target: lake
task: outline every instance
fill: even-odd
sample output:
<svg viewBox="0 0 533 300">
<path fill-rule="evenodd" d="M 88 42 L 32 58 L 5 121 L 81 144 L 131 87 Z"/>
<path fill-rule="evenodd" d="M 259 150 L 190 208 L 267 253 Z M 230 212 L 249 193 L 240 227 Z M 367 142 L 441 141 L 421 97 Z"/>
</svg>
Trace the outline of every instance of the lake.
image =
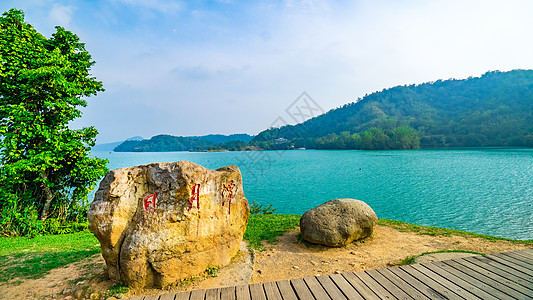
<svg viewBox="0 0 533 300">
<path fill-rule="evenodd" d="M 533 239 L 533 149 L 484 149 L 409 150 L 405 151 L 313 150 L 227 152 L 171 152 L 155 153 L 93 152 L 96 156 L 109 159 L 109 168 L 113 169 L 157 162 L 167 162 L 187 160 L 212 169 L 228 165 L 237 165 L 242 171 L 245 195 L 248 200 L 277 208 L 276 213 L 300 214 L 331 199 L 340 198 L 356 198 L 369 204 L 380 218 L 397 220 L 420 225 L 449 228 L 513 239 Z"/>
</svg>

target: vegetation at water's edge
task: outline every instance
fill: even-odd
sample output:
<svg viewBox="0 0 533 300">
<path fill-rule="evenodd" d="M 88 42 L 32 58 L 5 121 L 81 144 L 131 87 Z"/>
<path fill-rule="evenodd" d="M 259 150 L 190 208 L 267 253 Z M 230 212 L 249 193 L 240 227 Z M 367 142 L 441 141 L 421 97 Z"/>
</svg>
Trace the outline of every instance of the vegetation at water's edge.
<svg viewBox="0 0 533 300">
<path fill-rule="evenodd" d="M 246 134 L 234 134 L 229 136 L 221 135 L 196 136 L 186 137 L 167 135 L 158 135 L 146 140 L 128 140 L 115 147 L 113 151 L 120 152 L 160 152 L 183 151 L 218 151 L 225 150 L 234 151 L 252 149 L 248 143 L 252 138 L 254 137 Z"/>
<path fill-rule="evenodd" d="M 439 147 L 533 146 L 533 93 L 533 70 L 514 70 L 509 72 L 488 72 L 480 77 L 472 77 L 463 80 L 449 79 L 415 85 L 399 86 L 376 92 L 300 124 L 269 129 L 259 133 L 250 143 L 264 149 L 283 149 L 300 147 L 322 149 L 398 149 Z"/>
<path fill-rule="evenodd" d="M 480 77 L 472 77 L 462 80 L 451 79 L 425 83 L 399 86 L 376 92 L 300 124 L 268 129 L 260 133 L 250 141 L 243 139 L 212 141 L 198 137 L 177 137 L 165 135 L 156 136 L 149 140 L 125 142 L 114 151 L 185 151 L 256 150 L 260 149 L 275 150 L 300 148 L 315 149 L 362 149 L 366 150 L 411 149 L 441 147 L 533 146 L 533 124 L 529 120 L 533 119 L 533 70 L 514 70 L 509 72 L 490 71 Z"/>
<path fill-rule="evenodd" d="M 500 240 L 529 245 L 533 245 L 533 240 L 516 240 L 504 238 L 485 235 L 463 231 L 458 230 L 435 227 L 424 226 L 416 225 L 394 220 L 379 219 L 377 223 L 378 225 L 391 227 L 403 232 L 414 232 L 421 235 L 440 236 L 459 236 L 471 238 L 481 238 L 494 241 L 498 241 Z"/>
</svg>

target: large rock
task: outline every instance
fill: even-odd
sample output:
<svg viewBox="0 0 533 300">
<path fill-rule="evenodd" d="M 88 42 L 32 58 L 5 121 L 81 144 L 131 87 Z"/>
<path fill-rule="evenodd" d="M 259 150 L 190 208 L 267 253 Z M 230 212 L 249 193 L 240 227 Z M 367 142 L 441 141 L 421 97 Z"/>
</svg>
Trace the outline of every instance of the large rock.
<svg viewBox="0 0 533 300">
<path fill-rule="evenodd" d="M 325 203 L 306 212 L 301 218 L 300 223 L 300 227 L 302 238 L 312 243 L 316 243 L 334 247 L 338 247 L 346 245 L 356 240 L 362 239 L 371 235 L 378 218 L 373 210 L 367 204 L 362 201 L 351 199 L 335 199 Z"/>
<path fill-rule="evenodd" d="M 148 165 L 117 169 L 109 172 L 101 182 L 88 213 L 91 230 L 99 240 L 110 278 L 115 281 L 124 283 L 136 288 L 155 286 L 161 288 L 193 275 L 200 274 L 209 267 L 218 267 L 228 264 L 238 251 L 246 227 L 249 214 L 249 206 L 243 192 L 241 173 L 236 166 L 223 167 L 215 171 L 187 161 L 170 163 L 156 163 Z"/>
</svg>

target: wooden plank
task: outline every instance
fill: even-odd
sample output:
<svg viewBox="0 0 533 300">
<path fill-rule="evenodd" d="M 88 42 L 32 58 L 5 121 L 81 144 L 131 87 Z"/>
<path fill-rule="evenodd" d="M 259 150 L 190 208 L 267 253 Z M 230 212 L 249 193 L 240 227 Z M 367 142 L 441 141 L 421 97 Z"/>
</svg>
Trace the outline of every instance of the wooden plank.
<svg viewBox="0 0 533 300">
<path fill-rule="evenodd" d="M 515 251 L 510 252 L 512 253 L 519 254 L 529 258 L 532 259 L 533 259 L 533 252 L 529 252 L 522 250 L 519 250 Z"/>
<path fill-rule="evenodd" d="M 506 272 L 503 270 L 498 268 L 491 265 L 486 264 L 474 259 L 468 258 L 463 258 L 459 263 L 463 264 L 463 262 L 467 262 L 478 267 L 482 269 L 495 274 L 501 277 L 501 278 L 505 278 L 506 280 L 514 282 L 523 286 L 530 286 L 532 290 L 532 294 L 533 292 L 533 285 L 529 282 L 526 280 L 511 273 Z"/>
<path fill-rule="evenodd" d="M 285 280 L 281 281 L 276 282 L 276 283 L 281 294 L 284 300 L 298 300 L 298 298 L 295 293 L 289 281 Z"/>
<path fill-rule="evenodd" d="M 463 258 L 463 260 L 466 260 L 473 263 L 478 264 L 482 264 L 481 267 L 485 267 L 486 265 L 494 267 L 504 271 L 509 274 L 513 274 L 514 276 L 522 278 L 522 279 L 527 281 L 533 283 L 533 276 L 530 276 L 526 274 L 519 272 L 508 266 L 500 263 L 494 260 L 480 256 L 478 257 L 473 257 Z"/>
<path fill-rule="evenodd" d="M 191 291 L 190 298 L 190 300 L 204 300 L 206 291 L 205 289 L 200 289 L 202 290 L 195 290 Z"/>
<path fill-rule="evenodd" d="M 477 296 L 471 293 L 466 289 L 458 285 L 454 282 L 445 277 L 441 276 L 427 268 L 426 268 L 419 264 L 414 264 L 410 266 L 428 278 L 434 281 L 452 292 L 465 299 L 482 299 Z"/>
<path fill-rule="evenodd" d="M 175 300 L 189 300 L 190 296 L 190 291 L 186 292 L 177 293 L 175 296 Z"/>
<path fill-rule="evenodd" d="M 530 249 L 520 250 L 520 252 L 527 254 L 529 254 L 533 256 L 533 248 L 528 248 Z"/>
<path fill-rule="evenodd" d="M 130 300 L 143 300 L 144 296 L 135 296 L 137 297 L 130 298 Z"/>
<path fill-rule="evenodd" d="M 363 282 L 373 291 L 381 298 L 392 299 L 396 298 L 390 293 L 390 292 L 383 287 L 370 276 L 365 272 L 354 272 L 354 275 L 358 277 Z"/>
<path fill-rule="evenodd" d="M 220 300 L 220 289 L 216 288 L 214 289 L 208 289 L 206 292 L 205 296 L 205 300 Z"/>
<path fill-rule="evenodd" d="M 247 285 L 236 286 L 236 300 L 250 300 L 251 298 L 249 288 L 249 286 Z"/>
<path fill-rule="evenodd" d="M 416 278 L 399 267 L 395 267 L 388 270 L 393 273 L 400 278 L 423 294 L 427 297 L 431 299 L 448 299 L 448 298 Z"/>
<path fill-rule="evenodd" d="M 509 260 L 525 268 L 533 271 L 533 260 L 530 260 L 514 253 L 501 253 L 500 257 L 505 258 L 503 259 Z"/>
<path fill-rule="evenodd" d="M 409 265 L 399 267 L 400 271 L 401 270 L 415 278 L 426 285 L 434 291 L 445 298 L 454 299 L 461 299 L 464 293 L 460 293 L 461 295 L 454 293 L 454 291 L 447 288 L 423 274 Z"/>
<path fill-rule="evenodd" d="M 304 280 L 308 287 L 311 292 L 315 298 L 316 299 L 321 299 L 319 300 L 326 299 L 330 299 L 326 292 L 318 281 L 316 277 L 306 277 L 308 278 L 304 278 Z"/>
<path fill-rule="evenodd" d="M 512 252 L 514 253 L 521 256 L 531 260 L 533 260 L 533 253 L 529 253 L 524 251 L 514 251 L 516 252 Z"/>
<path fill-rule="evenodd" d="M 377 282 L 384 288 L 398 299 L 406 299 L 410 297 L 409 295 L 402 290 L 376 270 L 370 270 L 365 272 L 367 274 L 371 277 Z"/>
<path fill-rule="evenodd" d="M 393 283 L 393 284 L 401 289 L 407 294 L 408 294 L 410 298 L 419 299 L 429 299 L 429 298 L 412 286 L 397 276 L 392 272 L 388 269 L 378 269 L 376 271 Z"/>
<path fill-rule="evenodd" d="M 504 259 L 494 255 L 490 255 L 485 257 L 487 257 L 487 258 L 498 262 L 512 268 L 529 276 L 533 276 L 533 271 L 526 268 L 524 268 L 519 265 L 513 263 L 508 260 Z"/>
<path fill-rule="evenodd" d="M 249 286 L 250 294 L 252 300 L 266 300 L 266 297 L 264 292 L 263 285 L 260 283 L 255 283 L 257 284 L 252 284 Z"/>
<path fill-rule="evenodd" d="M 144 296 L 143 300 L 157 300 L 159 299 L 159 295 L 148 295 Z"/>
<path fill-rule="evenodd" d="M 470 277 L 463 273 L 453 268 L 448 266 L 443 263 L 436 262 L 429 264 L 422 264 L 420 265 L 432 271 L 462 287 L 464 289 L 482 299 L 499 299 L 506 295 L 496 290 L 487 292 L 486 290 L 491 288 L 487 286 L 485 289 L 481 289 L 484 285 L 482 282 L 474 278 Z"/>
<path fill-rule="evenodd" d="M 366 299 L 374 299 L 378 297 L 375 292 L 371 290 L 368 286 L 361 281 L 359 277 L 355 276 L 355 274 L 351 272 L 346 272 L 348 273 L 343 273 L 342 276 L 353 286 L 356 291 Z"/>
<path fill-rule="evenodd" d="M 493 279 L 475 271 L 470 268 L 464 266 L 453 260 L 442 261 L 444 263 L 476 279 L 477 279 L 485 284 L 508 295 L 504 298 L 510 297 L 518 299 L 524 298 L 524 295 L 509 287 Z M 485 286 L 480 288 L 485 289 Z"/>
<path fill-rule="evenodd" d="M 236 291 L 235 287 L 226 287 L 221 289 L 221 299 L 226 300 L 235 300 L 236 296 Z"/>
<path fill-rule="evenodd" d="M 161 295 L 160 294 L 159 300 L 174 300 L 176 296 L 176 293 L 169 293 Z"/>
<path fill-rule="evenodd" d="M 332 274 L 334 275 L 330 275 L 331 280 L 333 281 L 342 292 L 347 299 L 352 300 L 360 300 L 364 299 L 350 284 L 341 274 Z"/>
<path fill-rule="evenodd" d="M 347 299 L 331 279 L 329 276 L 316 276 L 317 279 L 320 283 L 329 296 L 333 299 Z"/>
<path fill-rule="evenodd" d="M 312 294 L 308 287 L 303 279 L 291 279 L 290 282 L 299 299 L 314 299 Z"/>
<path fill-rule="evenodd" d="M 532 294 L 532 291 L 524 287 L 518 283 L 513 282 L 505 276 L 501 276 L 496 273 L 488 271 L 478 266 L 467 261 L 463 261 L 459 260 L 457 263 L 471 270 L 471 271 L 476 272 L 484 276 L 493 280 L 498 283 L 496 286 L 491 284 L 488 282 L 486 283 L 497 289 L 508 294 L 507 289 L 514 294 L 514 290 L 526 295 Z"/>
<path fill-rule="evenodd" d="M 282 297 L 278 288 L 275 282 L 269 282 L 263 284 L 264 292 L 265 290 L 266 299 L 273 300 L 282 300 Z"/>
</svg>

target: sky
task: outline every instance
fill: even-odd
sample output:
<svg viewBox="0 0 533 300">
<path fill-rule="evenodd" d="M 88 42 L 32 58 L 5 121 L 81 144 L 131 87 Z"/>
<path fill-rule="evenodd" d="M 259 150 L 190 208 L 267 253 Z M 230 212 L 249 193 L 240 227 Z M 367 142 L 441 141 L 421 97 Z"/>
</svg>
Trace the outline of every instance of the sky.
<svg viewBox="0 0 533 300">
<path fill-rule="evenodd" d="M 313 0 L 245 1 L 222 0 L 214 1 L 141 0 L 0 0 L 1 12 L 13 7 L 24 10 L 27 23 L 49 38 L 58 24 L 78 35 L 96 62 L 90 73 L 104 84 L 105 91 L 87 99 L 88 106 L 82 109 L 83 116 L 70 124 L 74 129 L 93 125 L 99 132 L 97 143 L 115 142 L 134 136 L 150 137 L 160 134 L 183 136 L 214 134 L 248 133 L 254 135 L 267 128 L 282 115 L 304 91 L 325 111 L 344 105 L 373 92 L 398 85 L 415 84 L 450 78 L 462 79 L 495 70 L 533 69 L 533 1 L 491 0 L 376 0 L 329 1 Z"/>
</svg>

